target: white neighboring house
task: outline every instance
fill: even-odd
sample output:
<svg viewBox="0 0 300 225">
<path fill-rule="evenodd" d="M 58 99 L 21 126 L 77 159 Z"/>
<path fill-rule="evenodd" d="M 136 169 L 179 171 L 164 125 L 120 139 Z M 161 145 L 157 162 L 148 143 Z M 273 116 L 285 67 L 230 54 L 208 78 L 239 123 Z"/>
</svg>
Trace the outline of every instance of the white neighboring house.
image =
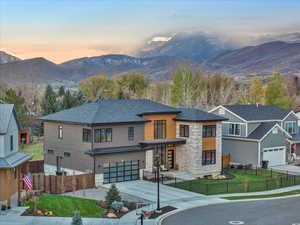
<svg viewBox="0 0 300 225">
<path fill-rule="evenodd" d="M 21 167 L 24 163 L 33 157 L 29 155 L 21 152 L 19 152 L 19 145 L 18 141 L 19 135 L 19 125 L 14 108 L 14 105 L 0 102 L 0 205 L 13 206 L 17 206 L 18 196 L 18 184 L 23 175 L 21 173 Z"/>
</svg>

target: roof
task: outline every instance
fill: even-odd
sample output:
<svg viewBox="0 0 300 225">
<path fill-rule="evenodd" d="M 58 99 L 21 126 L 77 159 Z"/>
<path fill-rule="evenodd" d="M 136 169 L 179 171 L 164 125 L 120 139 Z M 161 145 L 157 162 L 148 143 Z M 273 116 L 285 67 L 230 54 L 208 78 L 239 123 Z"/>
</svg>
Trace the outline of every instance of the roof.
<svg viewBox="0 0 300 225">
<path fill-rule="evenodd" d="M 265 136 L 270 130 L 271 129 L 276 125 L 276 122 L 264 122 L 260 124 L 254 131 L 249 134 L 247 138 L 252 139 L 257 139 L 259 140 Z"/>
<path fill-rule="evenodd" d="M 181 112 L 176 116 L 175 120 L 182 121 L 198 122 L 209 121 L 223 121 L 228 120 L 227 118 L 216 115 L 212 113 L 209 113 L 205 111 L 199 109 L 191 108 L 178 108 Z"/>
<path fill-rule="evenodd" d="M 41 117 L 40 119 L 46 121 L 59 121 L 76 123 L 95 124 L 135 122 L 147 122 L 148 120 L 140 116 L 146 114 L 179 113 L 178 109 L 162 104 L 154 102 L 150 100 L 144 99 L 128 99 L 116 100 L 98 99 L 96 102 L 89 103 L 56 113 Z"/>
<path fill-rule="evenodd" d="M 280 109 L 279 107 L 271 105 L 250 104 L 246 105 L 223 105 L 223 108 L 224 107 L 242 118 L 247 121 L 252 121 L 271 120 L 281 120 L 285 118 L 291 111 Z"/>
<path fill-rule="evenodd" d="M 146 150 L 140 145 L 137 145 L 133 146 L 125 146 L 115 147 L 99 148 L 95 148 L 97 149 L 87 151 L 86 154 L 93 155 L 109 154 L 114 153 L 119 153 L 135 151 L 141 151 Z"/>
<path fill-rule="evenodd" d="M 4 134 L 7 133 L 8 127 L 9 127 L 9 123 L 11 119 L 12 116 L 15 115 L 14 109 L 14 105 L 12 104 L 7 104 L 1 103 L 0 106 L 0 134 Z M 19 127 L 19 124 L 16 116 L 15 117 L 18 125 Z"/>
<path fill-rule="evenodd" d="M 4 158 L 0 158 L 0 168 L 13 168 L 31 159 L 32 157 L 32 156 L 25 153 L 20 152 L 16 152 Z"/>
</svg>

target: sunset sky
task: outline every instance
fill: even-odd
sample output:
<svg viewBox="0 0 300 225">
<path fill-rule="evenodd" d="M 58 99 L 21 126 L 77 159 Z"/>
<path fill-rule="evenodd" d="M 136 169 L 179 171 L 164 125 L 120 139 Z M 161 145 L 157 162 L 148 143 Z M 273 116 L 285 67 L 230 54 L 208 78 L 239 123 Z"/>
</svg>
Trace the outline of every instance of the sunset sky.
<svg viewBox="0 0 300 225">
<path fill-rule="evenodd" d="M 57 63 L 75 58 L 113 53 L 120 53 L 133 54 L 137 47 L 154 35 L 184 31 L 191 32 L 195 31 L 215 32 L 227 35 L 231 35 L 243 42 L 247 42 L 251 37 L 266 34 L 300 31 L 300 0 L 180 0 L 68 0 L 0 0 L 0 49 L 22 58 L 44 57 Z"/>
</svg>

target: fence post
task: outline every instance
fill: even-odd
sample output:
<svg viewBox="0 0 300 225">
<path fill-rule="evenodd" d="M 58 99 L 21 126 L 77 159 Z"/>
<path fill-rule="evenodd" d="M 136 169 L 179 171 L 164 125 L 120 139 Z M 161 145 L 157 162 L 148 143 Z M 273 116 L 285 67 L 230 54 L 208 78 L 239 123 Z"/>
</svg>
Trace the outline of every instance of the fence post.
<svg viewBox="0 0 300 225">
<path fill-rule="evenodd" d="M 294 186 L 296 183 L 296 175 L 294 175 Z"/>
<path fill-rule="evenodd" d="M 258 174 L 258 166 L 256 166 L 256 177 Z"/>
<path fill-rule="evenodd" d="M 229 193 L 229 183 L 227 181 L 227 193 Z"/>
<path fill-rule="evenodd" d="M 177 184 L 177 179 L 175 175 L 175 184 Z"/>
<path fill-rule="evenodd" d="M 266 190 L 268 190 L 268 180 L 266 180 Z"/>
<path fill-rule="evenodd" d="M 206 194 L 208 194 L 208 184 L 206 184 Z"/>
</svg>

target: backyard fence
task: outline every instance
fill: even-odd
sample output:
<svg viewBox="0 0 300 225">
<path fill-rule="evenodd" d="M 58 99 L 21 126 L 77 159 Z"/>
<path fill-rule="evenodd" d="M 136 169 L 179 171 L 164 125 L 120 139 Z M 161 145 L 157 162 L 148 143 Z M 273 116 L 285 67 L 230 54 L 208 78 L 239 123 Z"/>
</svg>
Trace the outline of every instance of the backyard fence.
<svg viewBox="0 0 300 225">
<path fill-rule="evenodd" d="M 62 175 L 59 176 L 53 175 L 33 174 L 32 178 L 33 184 L 33 190 L 37 190 L 41 192 L 44 192 L 54 194 L 58 194 L 79 190 L 90 188 L 94 188 L 95 186 L 94 178 L 94 174 L 85 174 L 68 176 Z"/>
<path fill-rule="evenodd" d="M 22 167 L 22 169 L 21 169 L 23 174 L 27 174 L 28 172 L 31 173 L 44 173 L 44 160 L 38 160 L 34 161 L 29 161 L 25 163 Z"/>
</svg>

